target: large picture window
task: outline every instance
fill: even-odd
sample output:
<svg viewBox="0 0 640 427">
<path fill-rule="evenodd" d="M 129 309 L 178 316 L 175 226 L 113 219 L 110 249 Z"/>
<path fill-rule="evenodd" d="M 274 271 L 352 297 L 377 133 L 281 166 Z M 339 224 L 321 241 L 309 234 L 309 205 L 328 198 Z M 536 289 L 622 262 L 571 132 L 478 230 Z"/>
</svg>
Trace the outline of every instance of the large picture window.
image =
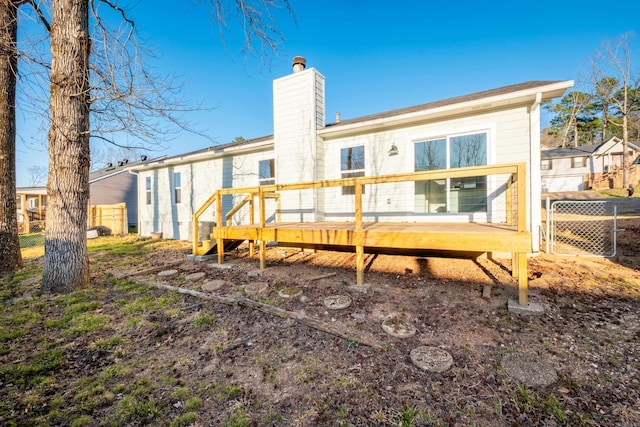
<svg viewBox="0 0 640 427">
<path fill-rule="evenodd" d="M 432 213 L 470 213 L 487 212 L 486 176 L 420 181 L 415 183 L 415 212 Z M 423 171 L 476 166 L 487 165 L 487 133 L 478 133 L 445 137 L 422 141 L 415 143 L 415 171 Z"/>
<path fill-rule="evenodd" d="M 341 149 L 341 177 L 346 178 L 361 177 L 365 175 L 364 150 L 364 146 L 356 146 Z M 342 195 L 351 195 L 355 194 L 355 186 L 342 186 Z M 364 186 L 363 188 L 363 195 L 364 193 Z"/>
<path fill-rule="evenodd" d="M 275 184 L 275 166 L 274 159 L 263 160 L 259 161 L 259 185 L 268 185 Z"/>
</svg>

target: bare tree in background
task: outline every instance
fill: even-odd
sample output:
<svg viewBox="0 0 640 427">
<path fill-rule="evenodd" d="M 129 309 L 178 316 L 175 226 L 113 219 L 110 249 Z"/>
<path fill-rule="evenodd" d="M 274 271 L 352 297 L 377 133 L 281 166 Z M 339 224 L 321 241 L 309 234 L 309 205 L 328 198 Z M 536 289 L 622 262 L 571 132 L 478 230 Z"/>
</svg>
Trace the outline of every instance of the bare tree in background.
<svg viewBox="0 0 640 427">
<path fill-rule="evenodd" d="M 47 178 L 47 168 L 37 165 L 35 165 L 28 168 L 29 175 L 30 179 L 29 178 L 30 183 L 29 185 L 34 187 L 38 186 L 42 186 L 46 184 Z"/>
<path fill-rule="evenodd" d="M 630 40 L 633 34 L 627 33 L 619 37 L 615 44 L 607 43 L 592 62 L 593 73 L 592 80 L 599 98 L 608 106 L 614 107 L 621 118 L 620 122 L 613 120 L 611 115 L 607 115 L 608 124 L 621 127 L 622 131 L 623 149 L 622 163 L 623 175 L 623 187 L 627 188 L 629 184 L 629 117 L 634 107 L 629 93 L 632 89 L 633 77 L 631 73 Z M 611 72 L 615 73 L 612 79 Z"/>
</svg>

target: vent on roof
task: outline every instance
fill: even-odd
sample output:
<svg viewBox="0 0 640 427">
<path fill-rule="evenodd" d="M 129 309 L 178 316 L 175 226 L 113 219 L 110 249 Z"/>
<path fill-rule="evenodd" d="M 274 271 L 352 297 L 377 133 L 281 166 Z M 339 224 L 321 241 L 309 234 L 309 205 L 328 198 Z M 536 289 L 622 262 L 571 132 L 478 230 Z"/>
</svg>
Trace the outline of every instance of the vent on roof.
<svg viewBox="0 0 640 427">
<path fill-rule="evenodd" d="M 123 158 L 123 163 L 126 164 L 130 161 L 129 160 L 125 158 L 124 160 Z"/>
<path fill-rule="evenodd" d="M 121 161 L 119 161 L 118 164 L 118 166 L 123 166 L 123 162 Z"/>
<path fill-rule="evenodd" d="M 112 163 L 108 163 L 107 166 L 107 168 L 109 168 L 113 167 L 113 164 Z"/>
<path fill-rule="evenodd" d="M 146 155 L 142 155 L 141 157 L 141 161 L 145 161 L 147 160 L 147 156 Z"/>
</svg>

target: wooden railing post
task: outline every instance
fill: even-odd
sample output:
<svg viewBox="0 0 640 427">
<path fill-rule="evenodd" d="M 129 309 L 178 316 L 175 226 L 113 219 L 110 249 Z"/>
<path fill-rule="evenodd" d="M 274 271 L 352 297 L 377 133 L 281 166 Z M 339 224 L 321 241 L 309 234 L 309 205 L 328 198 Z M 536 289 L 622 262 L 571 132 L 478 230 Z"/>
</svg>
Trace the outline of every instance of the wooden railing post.
<svg viewBox="0 0 640 427">
<path fill-rule="evenodd" d="M 218 264 L 224 264 L 224 251 L 223 226 L 222 198 L 221 190 L 217 190 L 216 195 L 216 229 L 217 227 L 216 239 L 218 259 Z"/>
<path fill-rule="evenodd" d="M 263 238 L 263 234 L 262 230 L 266 225 L 266 219 L 265 204 L 264 191 L 262 187 L 259 187 L 258 191 L 259 199 L 259 219 L 260 223 L 258 231 L 258 235 L 260 247 L 260 267 L 263 271 L 266 267 L 266 243 Z"/>
<path fill-rule="evenodd" d="M 362 201 L 362 191 L 363 187 L 360 181 L 356 181 L 355 188 L 355 224 L 356 256 L 357 285 L 364 285 L 364 249 L 362 232 L 363 234 L 363 221 L 362 214 L 363 216 Z"/>
</svg>

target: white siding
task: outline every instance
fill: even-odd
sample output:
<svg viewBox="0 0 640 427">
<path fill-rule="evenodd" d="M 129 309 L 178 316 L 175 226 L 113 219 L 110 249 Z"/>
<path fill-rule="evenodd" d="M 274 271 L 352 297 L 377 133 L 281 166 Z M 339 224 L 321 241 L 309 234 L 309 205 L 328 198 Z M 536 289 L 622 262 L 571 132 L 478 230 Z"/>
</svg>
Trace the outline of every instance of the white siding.
<svg viewBox="0 0 640 427">
<path fill-rule="evenodd" d="M 289 75 L 274 81 L 274 126 L 276 183 L 289 183 L 313 181 L 318 179 L 317 173 L 322 172 L 323 166 L 317 155 L 317 129 L 324 127 L 324 77 L 312 68 Z M 282 217 L 283 221 L 316 221 L 316 190 L 308 191 L 286 192 L 281 197 L 283 212 Z"/>
<path fill-rule="evenodd" d="M 487 163 L 492 164 L 519 162 L 529 162 L 530 148 L 529 118 L 528 107 L 523 105 L 491 112 L 374 133 L 326 140 L 324 145 L 325 173 L 324 179 L 340 179 L 340 150 L 345 147 L 365 145 L 365 175 L 370 176 L 414 171 L 414 143 L 440 137 L 473 132 L 487 132 Z M 452 214 L 446 217 L 440 215 L 418 214 L 414 213 L 414 183 L 381 184 L 364 190 L 363 209 L 367 221 L 451 221 L 504 222 L 506 218 L 504 208 L 505 202 L 504 195 L 490 197 L 490 201 L 487 214 Z M 320 208 L 325 214 L 326 220 L 342 221 L 351 219 L 354 211 L 354 195 L 342 195 L 341 188 L 325 189 L 324 205 Z M 488 195 L 499 194 L 506 176 L 488 180 Z M 398 147 L 398 154 L 390 157 L 388 152 L 393 143 Z M 528 200 L 527 211 L 532 205 L 531 200 Z"/>
<path fill-rule="evenodd" d="M 230 155 L 213 159 L 195 161 L 191 163 L 167 166 L 139 173 L 139 193 L 140 234 L 146 236 L 155 231 L 162 231 L 165 238 L 191 240 L 192 214 L 219 188 L 233 188 L 258 186 L 258 161 L 273 158 L 274 154 L 270 148 L 258 151 L 234 156 Z M 174 203 L 174 197 L 172 176 L 176 171 L 181 173 L 182 202 L 178 204 Z M 215 209 L 209 208 L 199 219 L 200 223 L 215 222 Z M 147 206 L 145 184 L 147 176 L 151 177 L 152 187 L 152 203 Z M 229 196 L 223 198 L 223 216 L 240 200 L 234 200 Z M 237 214 L 233 221 L 246 220 L 248 216 L 248 207 Z M 267 217 L 273 218 L 275 211 L 275 204 L 270 202 L 267 206 Z"/>
</svg>

